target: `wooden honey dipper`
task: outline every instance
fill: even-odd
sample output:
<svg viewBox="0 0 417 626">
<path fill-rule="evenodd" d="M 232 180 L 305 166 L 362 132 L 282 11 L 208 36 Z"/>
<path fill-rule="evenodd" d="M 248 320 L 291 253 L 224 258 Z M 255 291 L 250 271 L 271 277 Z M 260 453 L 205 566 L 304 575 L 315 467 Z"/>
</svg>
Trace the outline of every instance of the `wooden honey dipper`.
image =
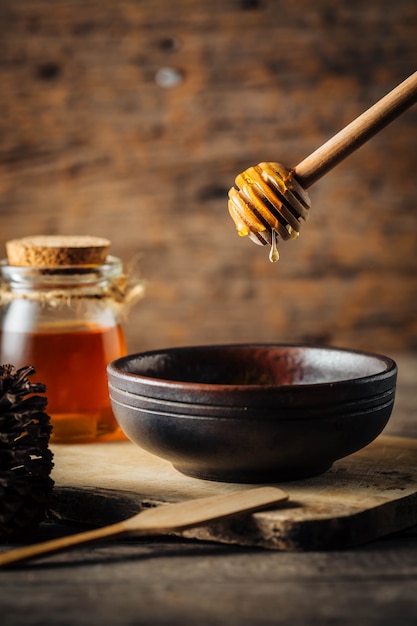
<svg viewBox="0 0 417 626">
<path fill-rule="evenodd" d="M 298 238 L 302 221 L 307 219 L 311 205 L 309 197 L 305 190 L 357 149 L 417 101 L 417 72 L 414 73 L 302 161 L 295 168 L 288 168 L 277 162 L 263 162 L 246 170 L 235 178 L 236 187 L 230 188 L 229 195 L 228 208 L 239 235 L 244 236 L 248 235 L 255 243 L 271 246 L 269 258 L 273 262 L 278 261 L 277 237 L 285 240 Z"/>
</svg>

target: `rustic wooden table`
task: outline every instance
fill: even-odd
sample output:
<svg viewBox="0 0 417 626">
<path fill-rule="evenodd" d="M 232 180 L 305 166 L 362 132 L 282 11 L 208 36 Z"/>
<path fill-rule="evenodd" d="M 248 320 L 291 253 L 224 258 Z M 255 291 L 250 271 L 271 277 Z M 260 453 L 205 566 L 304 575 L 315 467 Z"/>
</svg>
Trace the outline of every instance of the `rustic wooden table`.
<svg viewBox="0 0 417 626">
<path fill-rule="evenodd" d="M 76 626 L 96 624 L 139 625 L 151 624 L 236 625 L 302 624 L 307 625 L 350 624 L 382 625 L 397 624 L 414 626 L 417 622 L 417 526 L 398 534 L 355 549 L 327 552 L 279 552 L 170 538 L 147 540 L 123 540 L 89 546 L 0 572 L 0 613 L 2 626 L 67 625 Z M 417 423 L 415 419 L 416 357 L 398 357 L 400 376 L 396 407 L 385 433 L 417 437 Z M 64 534 L 77 529 L 46 523 L 40 530 L 40 538 Z"/>
</svg>

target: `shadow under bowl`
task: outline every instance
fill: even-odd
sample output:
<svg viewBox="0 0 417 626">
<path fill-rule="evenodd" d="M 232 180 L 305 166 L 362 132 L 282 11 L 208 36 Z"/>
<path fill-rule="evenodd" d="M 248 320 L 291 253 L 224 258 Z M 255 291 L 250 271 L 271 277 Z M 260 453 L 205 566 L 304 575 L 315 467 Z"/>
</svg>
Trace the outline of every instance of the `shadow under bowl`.
<svg viewBox="0 0 417 626">
<path fill-rule="evenodd" d="M 107 369 L 111 402 L 115 416 L 121 428 L 132 441 L 148 451 L 169 461 L 182 473 L 204 479 L 233 482 L 277 482 L 304 478 L 324 472 L 338 459 L 357 451 L 371 442 L 382 432 L 391 414 L 395 397 L 397 369 L 394 360 L 381 355 L 337 348 L 295 345 L 255 344 L 180 347 L 129 355 L 113 361 Z"/>
</svg>

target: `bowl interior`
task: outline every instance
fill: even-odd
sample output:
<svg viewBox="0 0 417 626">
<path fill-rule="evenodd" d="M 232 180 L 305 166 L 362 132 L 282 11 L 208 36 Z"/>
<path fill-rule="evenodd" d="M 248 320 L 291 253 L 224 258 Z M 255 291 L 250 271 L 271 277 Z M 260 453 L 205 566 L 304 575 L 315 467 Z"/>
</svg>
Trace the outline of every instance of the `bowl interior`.
<svg viewBox="0 0 417 626">
<path fill-rule="evenodd" d="M 121 358 L 115 362 L 114 367 L 122 372 L 142 377 L 188 384 L 195 384 L 237 386 L 257 385 L 263 386 L 319 384 L 358 379 L 384 373 L 392 367 L 393 363 L 389 358 L 373 354 L 326 347 L 261 345 L 227 345 L 223 346 L 198 346 L 154 351 Z"/>
</svg>

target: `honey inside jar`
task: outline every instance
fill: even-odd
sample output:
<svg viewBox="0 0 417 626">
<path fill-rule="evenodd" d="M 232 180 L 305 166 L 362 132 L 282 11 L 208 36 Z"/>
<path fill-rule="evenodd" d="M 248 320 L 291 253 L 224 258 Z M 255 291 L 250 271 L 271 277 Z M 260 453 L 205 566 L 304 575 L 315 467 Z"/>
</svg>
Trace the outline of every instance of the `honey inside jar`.
<svg viewBox="0 0 417 626">
<path fill-rule="evenodd" d="M 51 441 L 60 442 L 88 442 L 96 439 L 109 440 L 122 438 L 122 434 L 114 418 L 109 400 L 106 376 L 106 366 L 112 360 L 126 353 L 124 334 L 120 325 L 108 328 L 94 328 L 93 325 L 82 330 L 68 328 L 61 330 L 52 326 L 32 333 L 26 333 L 15 331 L 0 332 L 0 362 L 5 363 L 14 362 L 19 368 L 29 363 L 35 366 L 37 379 L 46 385 L 48 401 L 47 411 L 51 418 L 53 429 Z"/>
</svg>

